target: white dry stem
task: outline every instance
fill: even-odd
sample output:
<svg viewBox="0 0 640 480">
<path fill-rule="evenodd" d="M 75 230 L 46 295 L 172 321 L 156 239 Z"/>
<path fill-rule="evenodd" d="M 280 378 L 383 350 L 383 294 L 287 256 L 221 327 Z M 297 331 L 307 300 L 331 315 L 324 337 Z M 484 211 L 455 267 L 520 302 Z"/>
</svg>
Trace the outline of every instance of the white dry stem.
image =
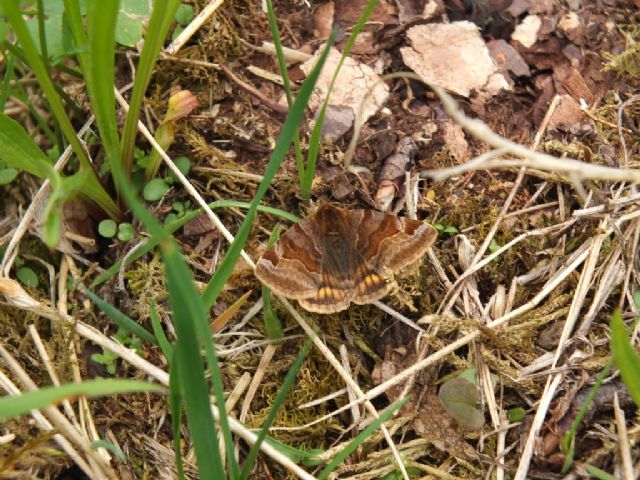
<svg viewBox="0 0 640 480">
<path fill-rule="evenodd" d="M 518 159 L 503 161 L 488 160 L 482 167 L 476 165 L 473 169 L 483 169 L 507 167 L 528 167 L 550 172 L 555 172 L 580 181 L 589 180 L 605 180 L 615 182 L 621 182 L 640 183 L 640 170 L 625 168 L 615 168 L 602 166 L 565 158 L 559 158 L 531 150 L 523 146 L 510 141 L 496 134 L 482 121 L 466 117 L 451 96 L 439 87 L 431 86 L 442 102 L 444 108 L 453 120 L 474 136 L 497 149 L 504 149 L 506 153 L 522 158 Z M 448 177 L 447 169 L 427 172 L 427 176 L 434 177 L 434 175 L 441 179 Z"/>
<path fill-rule="evenodd" d="M 343 368 L 351 377 L 352 375 L 351 368 L 349 363 L 348 352 L 346 346 L 342 343 L 339 347 L 339 352 Z M 359 407 L 355 405 L 351 406 L 352 424 L 356 425 L 360 423 L 361 417 Z M 350 402 L 352 402 L 357 398 L 356 394 L 351 388 L 347 387 L 347 391 L 348 397 Z"/>
<path fill-rule="evenodd" d="M 60 433 L 56 433 L 52 438 L 60 447 L 75 463 L 89 478 L 97 478 L 97 474 L 70 442 Z M 0 371 L 0 387 L 10 395 L 15 396 L 22 394 L 20 390 L 6 375 L 1 369 Z M 54 427 L 40 411 L 34 410 L 31 415 L 40 429 L 46 432 L 54 431 Z"/>
<path fill-rule="evenodd" d="M 203 9 L 184 29 L 176 38 L 163 52 L 170 55 L 175 55 L 182 47 L 216 11 L 223 3 L 223 0 L 212 0 Z M 158 2 L 157 6 L 161 6 L 162 4 Z"/>
<path fill-rule="evenodd" d="M 53 386 L 59 386 L 60 382 L 52 362 L 37 330 L 34 324 L 29 324 L 28 330 L 33 340 L 37 350 L 48 373 Z M 63 407 L 65 412 L 72 422 L 75 427 L 79 429 L 78 421 L 74 411 L 68 399 L 65 398 L 62 402 Z"/>
<path fill-rule="evenodd" d="M 118 342 L 107 337 L 93 327 L 40 303 L 28 295 L 16 281 L 0 277 L 0 293 L 4 295 L 9 305 L 31 311 L 51 320 L 57 321 L 74 329 L 76 333 L 101 347 L 114 353 L 134 367 L 147 374 L 166 387 L 169 387 L 169 374 L 138 355 L 135 351 L 124 346 Z M 314 480 L 313 476 L 309 474 L 270 444 L 263 442 L 260 447 L 261 451 L 303 480 Z M 230 430 L 249 444 L 254 444 L 258 435 L 247 429 L 242 423 L 229 416 Z M 220 418 L 216 405 L 211 405 L 213 415 L 218 423 Z M 92 478 L 96 478 L 95 475 L 88 474 Z"/>
<path fill-rule="evenodd" d="M 623 480 L 635 480 L 633 465 L 631 455 L 631 447 L 628 433 L 626 425 L 625 414 L 619 404 L 618 393 L 614 392 L 613 404 L 617 434 L 618 442 L 620 449 L 620 454 L 622 466 Z"/>
<path fill-rule="evenodd" d="M 243 401 L 239 418 L 241 422 L 245 422 L 251 403 L 264 376 L 276 350 L 275 346 L 273 344 L 269 344 L 264 350 L 259 364 L 254 374 L 250 385 Z"/>
<path fill-rule="evenodd" d="M 83 451 L 94 473 L 95 478 L 100 479 L 116 479 L 117 477 L 111 468 L 98 454 L 92 447 L 87 438 L 71 424 L 67 418 L 55 407 L 51 406 L 42 409 L 44 415 L 58 431 Z M 12 355 L 0 344 L 0 356 L 5 362 L 23 386 L 26 391 L 34 391 L 39 390 L 37 386 Z"/>
</svg>

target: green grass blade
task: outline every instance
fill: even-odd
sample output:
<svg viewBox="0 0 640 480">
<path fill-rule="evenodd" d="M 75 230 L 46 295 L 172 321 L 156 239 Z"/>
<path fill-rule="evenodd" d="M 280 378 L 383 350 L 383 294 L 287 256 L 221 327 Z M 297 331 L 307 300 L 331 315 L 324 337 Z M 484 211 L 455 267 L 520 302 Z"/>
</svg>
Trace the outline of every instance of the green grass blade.
<svg viewBox="0 0 640 480">
<path fill-rule="evenodd" d="M 53 114 L 67 140 L 71 145 L 82 167 L 94 172 L 87 183 L 86 195 L 93 200 L 112 218 L 118 218 L 120 211 L 118 207 L 101 185 L 89 160 L 64 109 L 62 102 L 48 73 L 45 65 L 37 50 L 34 42 L 24 20 L 17 0 L 3 0 L 0 4 L 4 9 L 6 15 L 21 46 L 26 59 L 46 97 Z"/>
<path fill-rule="evenodd" d="M 157 343 L 160 347 L 164 355 L 168 362 L 171 362 L 173 355 L 173 347 L 168 340 L 162 327 L 158 313 L 156 307 L 155 302 L 152 302 L 151 307 L 150 316 L 153 330 Z"/>
<path fill-rule="evenodd" d="M 616 480 L 618 479 L 614 476 L 594 466 L 590 465 L 584 465 L 584 468 L 590 476 L 591 475 L 594 479 L 601 480 Z"/>
<path fill-rule="evenodd" d="M 333 75 L 328 88 L 327 95 L 316 117 L 314 128 L 310 137 L 304 176 L 301 189 L 301 196 L 305 199 L 309 198 L 311 192 L 321 140 L 321 135 L 324 123 L 325 114 L 329 103 L 329 99 L 334 85 L 344 61 L 349 54 L 358 36 L 376 5 L 377 0 L 369 0 L 366 6 L 353 29 L 351 34 L 344 46 L 340 60 Z"/>
<path fill-rule="evenodd" d="M 7 99 L 9 95 L 11 80 L 15 78 L 14 71 L 14 67 L 16 56 L 12 53 L 8 53 L 2 50 L 1 54 L 6 60 L 5 72 L 4 77 L 2 84 L 2 91 L 0 95 L 0 112 L 4 112 L 6 104 Z"/>
<path fill-rule="evenodd" d="M 332 471 L 339 465 L 365 441 L 380 425 L 386 421 L 405 404 L 409 397 L 404 397 L 391 405 L 376 419 L 364 429 L 337 455 L 334 458 L 320 473 L 317 478 L 320 480 L 327 478 Z"/>
<path fill-rule="evenodd" d="M 109 165 L 121 161 L 121 154 L 116 119 L 116 103 L 114 90 L 115 84 L 115 30 L 118 14 L 118 0 L 103 0 L 99 2 L 90 2 L 87 17 L 90 64 L 89 76 L 91 101 L 101 139 Z"/>
<path fill-rule="evenodd" d="M 165 250 L 164 256 L 169 300 L 173 313 L 173 319 L 177 336 L 173 365 L 177 367 L 180 380 L 180 389 L 183 393 L 192 440 L 196 455 L 199 472 L 203 479 L 220 479 L 225 477 L 217 440 L 215 424 L 209 401 L 209 388 L 206 381 L 204 367 L 200 352 L 200 345 L 198 341 L 196 323 L 206 323 L 206 313 L 203 303 L 196 290 L 190 272 L 176 249 L 173 245 Z M 216 376 L 217 372 L 212 370 L 212 375 Z"/>
<path fill-rule="evenodd" d="M 79 0 L 64 0 L 65 16 L 73 37 L 74 47 L 76 51 L 76 56 L 85 81 L 85 85 L 91 99 L 96 95 L 93 92 L 93 80 L 91 77 L 91 57 L 88 50 L 88 39 L 84 27 L 80 7 Z"/>
<path fill-rule="evenodd" d="M 257 190 L 248 212 L 224 258 L 207 286 L 203 295 L 207 308 L 211 307 L 215 302 L 232 272 L 233 268 L 248 237 L 258 205 L 268 188 L 287 152 L 295 134 L 298 125 L 303 117 L 305 108 L 334 39 L 332 35 L 317 62 L 300 89 L 298 96 L 285 119 L 283 127 L 262 180 Z"/>
<path fill-rule="evenodd" d="M 129 108 L 126 119 L 122 137 L 122 160 L 127 176 L 132 172 L 135 142 L 137 131 L 137 123 L 146 90 L 165 38 L 174 18 L 176 11 L 180 4 L 181 0 L 154 0 L 153 9 L 145 35 L 144 44 L 136 70 L 136 74 L 129 104 Z"/>
<path fill-rule="evenodd" d="M 65 399 L 81 395 L 90 397 L 111 395 L 119 393 L 138 392 L 158 392 L 162 390 L 160 386 L 142 381 L 121 379 L 98 379 L 79 383 L 68 384 L 54 387 L 47 387 L 34 391 L 15 396 L 7 396 L 0 398 L 0 421 L 20 416 L 28 413 L 33 410 L 41 409 L 58 403 Z"/>
<path fill-rule="evenodd" d="M 262 425 L 257 437 L 256 441 L 247 455 L 241 476 L 242 480 L 248 479 L 259 450 L 260 446 L 266 437 L 270 427 L 275 419 L 276 415 L 291 387 L 294 383 L 297 375 L 313 344 L 311 339 L 308 339 L 292 365 L 289 369 L 267 416 Z"/>
<path fill-rule="evenodd" d="M 169 388 L 169 401 L 172 421 L 173 441 L 175 456 L 175 461 L 178 477 L 181 480 L 185 478 L 181 450 L 181 434 L 182 410 L 183 398 L 180 389 L 180 380 L 178 371 L 175 367 L 174 356 L 175 352 L 173 350 L 171 357 L 168 357 L 170 367 Z"/>
<path fill-rule="evenodd" d="M 286 97 L 289 108 L 294 102 L 291 87 L 290 80 L 288 76 L 287 66 L 279 31 L 277 24 L 276 17 L 271 0 L 266 0 L 267 8 L 267 16 L 275 48 Z M 298 131 L 296 128 L 296 133 L 294 137 L 294 149 L 300 182 L 302 187 L 302 180 L 305 176 L 305 169 Z"/>
<path fill-rule="evenodd" d="M 619 370 L 621 377 L 636 405 L 640 406 L 640 356 L 631 344 L 629 336 L 619 311 L 615 310 L 612 315 L 611 324 L 611 349 L 615 363 Z"/>
<path fill-rule="evenodd" d="M 177 335 L 172 365 L 178 373 L 181 391 L 190 393 L 184 396 L 187 415 L 201 478 L 223 478 L 224 472 L 215 433 L 215 425 L 209 402 L 209 389 L 205 376 L 204 366 L 200 354 L 200 341 L 205 344 L 217 403 L 222 405 L 220 423 L 229 457 L 234 461 L 229 462 L 229 468 L 238 470 L 234 459 L 231 435 L 224 409 L 224 392 L 217 394 L 217 385 L 221 385 L 221 375 L 216 363 L 211 361 L 211 353 L 213 349 L 208 323 L 207 313 L 193 282 L 190 272 L 175 243 L 155 218 L 149 213 L 138 199 L 120 161 L 112 161 L 111 166 L 114 179 L 124 199 L 133 212 L 140 220 L 145 228 L 159 243 L 163 257 L 170 303 L 174 314 L 173 318 Z M 106 72 L 104 66 L 107 62 L 101 65 L 93 58 L 93 71 L 97 73 L 101 71 L 108 78 L 96 79 L 96 95 L 104 94 L 110 97 L 99 103 L 105 117 L 114 114 L 107 109 L 113 104 L 113 90 L 107 93 L 109 80 L 113 78 L 113 72 Z M 101 28 L 98 20 L 94 18 L 93 36 Z M 197 332 L 206 331 L 206 335 L 198 337 Z M 114 11 L 114 2 L 110 3 L 109 8 Z M 95 52 L 100 49 L 94 45 L 91 50 Z M 120 148 L 118 144 L 112 147 L 116 150 Z M 104 10 L 105 6 L 101 2 L 100 6 Z M 92 43 L 97 39 L 91 39 Z"/>
<path fill-rule="evenodd" d="M 158 344 L 157 338 L 132 319 L 115 307 L 107 302 L 83 285 L 79 285 L 79 289 L 92 300 L 91 301 L 121 328 L 136 335 L 140 338 L 152 344 Z"/>
<path fill-rule="evenodd" d="M 562 449 L 565 454 L 565 458 L 562 469 L 562 473 L 565 474 L 569 471 L 573 461 L 575 450 L 575 436 L 582 421 L 601 386 L 603 381 L 608 375 L 613 362 L 611 357 L 604 368 L 600 373 L 597 379 L 573 421 L 570 428 L 564 436 L 562 444 Z"/>
</svg>

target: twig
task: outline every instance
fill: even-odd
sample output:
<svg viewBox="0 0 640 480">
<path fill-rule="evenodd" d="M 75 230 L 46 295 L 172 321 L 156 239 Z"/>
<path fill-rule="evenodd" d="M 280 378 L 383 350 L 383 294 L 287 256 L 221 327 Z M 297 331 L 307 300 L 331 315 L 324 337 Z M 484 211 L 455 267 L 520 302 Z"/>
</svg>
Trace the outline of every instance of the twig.
<svg viewBox="0 0 640 480">
<path fill-rule="evenodd" d="M 224 0 L 212 0 L 184 29 L 178 36 L 163 52 L 174 56 L 182 47 L 209 18 L 222 4 Z M 157 6 L 161 6 L 160 2 Z"/>
<path fill-rule="evenodd" d="M 247 92 L 255 97 L 268 107 L 276 112 L 287 115 L 289 109 L 287 105 L 280 104 L 272 100 L 262 93 L 241 79 L 228 67 L 223 62 L 219 62 L 219 66 L 226 76 Z"/>
</svg>

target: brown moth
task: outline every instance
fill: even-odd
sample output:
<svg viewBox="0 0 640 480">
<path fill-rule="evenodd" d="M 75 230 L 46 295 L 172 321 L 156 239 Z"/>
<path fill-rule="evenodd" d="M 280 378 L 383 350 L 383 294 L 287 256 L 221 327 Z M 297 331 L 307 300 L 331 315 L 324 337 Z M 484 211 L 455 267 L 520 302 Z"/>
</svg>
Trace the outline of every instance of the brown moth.
<svg viewBox="0 0 640 480">
<path fill-rule="evenodd" d="M 385 296 L 392 288 L 394 275 L 414 263 L 423 256 L 436 239 L 437 231 L 429 225 L 422 222 L 375 211 L 362 209 L 346 210 L 327 204 L 319 208 L 316 213 L 303 219 L 283 234 L 278 242 L 264 254 L 258 262 L 255 271 L 257 278 L 276 293 L 288 298 L 296 299 L 305 310 L 321 313 L 334 313 L 347 309 L 350 303 L 365 304 L 373 302 Z"/>
</svg>

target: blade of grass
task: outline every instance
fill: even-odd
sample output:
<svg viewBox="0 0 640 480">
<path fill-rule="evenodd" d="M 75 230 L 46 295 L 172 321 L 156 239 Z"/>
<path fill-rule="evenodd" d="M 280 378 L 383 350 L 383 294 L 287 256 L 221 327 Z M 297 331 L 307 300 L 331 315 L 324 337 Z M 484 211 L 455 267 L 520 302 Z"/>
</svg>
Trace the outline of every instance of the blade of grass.
<svg viewBox="0 0 640 480">
<path fill-rule="evenodd" d="M 272 309 L 271 304 L 271 290 L 265 285 L 261 285 L 263 304 L 263 313 L 265 324 L 265 329 L 269 338 L 274 339 L 282 338 L 283 334 L 282 324 Z M 276 226 L 271 233 L 268 244 L 268 248 L 271 248 L 278 240 L 280 236 L 280 230 L 279 226 Z"/>
<path fill-rule="evenodd" d="M 313 344 L 312 340 L 308 339 L 302 349 L 289 369 L 274 401 L 270 408 L 269 412 L 261 427 L 256 440 L 246 457 L 242 472 L 241 479 L 244 480 L 248 479 L 259 450 L 260 446 L 266 437 L 270 427 L 275 419 L 278 411 L 295 380 L 297 375 Z"/>
<path fill-rule="evenodd" d="M 81 284 L 78 287 L 83 293 L 89 297 L 92 302 L 120 327 L 125 330 L 134 334 L 144 340 L 153 344 L 158 344 L 158 340 L 148 331 L 132 319 L 123 313 L 118 309 L 104 300 L 93 292 Z"/>
<path fill-rule="evenodd" d="M 118 0 L 104 0 L 100 2 L 90 2 L 87 14 L 87 23 L 89 55 L 92 60 L 89 64 L 89 75 L 87 80 L 91 85 L 89 92 L 101 140 L 109 165 L 121 161 L 121 154 L 116 119 L 116 103 L 114 91 L 115 85 L 115 30 L 118 14 Z"/>
<path fill-rule="evenodd" d="M 131 263 L 152 250 L 158 246 L 160 240 L 156 237 L 152 237 L 134 251 L 131 255 L 127 256 L 125 263 L 127 265 Z M 169 235 L 176 231 L 201 213 L 203 209 L 199 208 L 189 212 L 164 227 L 164 231 Z M 94 288 L 103 283 L 114 275 L 118 273 L 124 261 L 120 260 L 114 264 L 95 278 L 90 285 L 90 288 Z M 258 205 L 258 211 L 278 216 L 293 222 L 299 221 L 298 217 L 285 211 L 262 205 Z M 219 208 L 224 208 L 231 207 L 248 209 L 251 203 L 238 201 L 222 200 L 210 203 L 209 206 L 212 210 Z"/>
<path fill-rule="evenodd" d="M 304 111 L 316 82 L 334 39 L 332 35 L 326 45 L 318 61 L 301 87 L 297 98 L 288 113 L 270 160 L 266 168 L 263 178 L 257 190 L 248 212 L 224 258 L 207 286 L 203 295 L 206 307 L 209 308 L 214 304 L 231 273 L 249 234 L 258 205 L 268 188 L 287 152 L 295 134 L 298 125 L 303 117 Z"/>
<path fill-rule="evenodd" d="M 7 396 L 0 398 L 0 421 L 21 416 L 33 410 L 41 409 L 60 402 L 65 399 L 81 395 L 90 397 L 111 395 L 119 393 L 138 392 L 158 392 L 163 389 L 158 385 L 140 381 L 121 379 L 99 379 L 78 383 L 68 384 L 55 387 L 47 387 L 34 391 L 15 396 Z"/>
<path fill-rule="evenodd" d="M 177 9 L 182 2 L 178 0 L 154 0 L 153 9 L 147 28 L 143 47 L 136 70 L 136 74 L 122 137 L 122 160 L 127 177 L 131 174 L 137 130 L 137 123 L 147 87 L 164 41 L 175 16 Z"/>
<path fill-rule="evenodd" d="M 89 179 L 86 186 L 85 194 L 94 201 L 112 218 L 119 218 L 120 210 L 113 200 L 104 189 L 100 183 L 93 167 L 86 154 L 64 109 L 63 105 L 36 47 L 24 20 L 17 0 L 3 0 L 2 5 L 13 30 L 22 47 L 26 59 L 46 97 L 53 114 L 67 140 L 71 145 L 82 167 L 92 171 L 93 175 Z"/>
<path fill-rule="evenodd" d="M 357 435 L 339 454 L 335 456 L 333 460 L 322 470 L 318 476 L 318 480 L 322 480 L 328 478 L 329 474 L 339 465 L 364 442 L 379 426 L 390 418 L 408 401 L 409 397 L 404 397 L 391 405 L 377 418 Z"/>
<path fill-rule="evenodd" d="M 563 438 L 562 449 L 565 454 L 565 458 L 561 473 L 566 474 L 571 467 L 573 461 L 575 450 L 575 437 L 579 427 L 589 408 L 601 386 L 603 381 L 607 377 L 613 362 L 613 358 L 610 358 L 604 368 L 600 373 L 596 381 L 592 387 L 588 395 L 572 423 L 570 428 Z"/>
<path fill-rule="evenodd" d="M 175 456 L 175 461 L 178 477 L 181 480 L 185 478 L 181 450 L 181 434 L 182 408 L 183 398 L 180 389 L 180 383 L 179 374 L 176 367 L 175 356 L 175 351 L 172 350 L 170 358 L 168 357 L 170 367 L 169 386 L 169 399 L 172 423 L 173 441 Z"/>
<path fill-rule="evenodd" d="M 266 0 L 267 8 L 267 16 L 275 48 L 286 97 L 289 108 L 294 102 L 284 54 L 281 38 L 277 24 L 276 17 L 271 0 Z M 305 175 L 305 168 L 298 130 L 296 127 L 296 133 L 293 140 L 297 166 L 298 170 L 299 180 L 302 188 L 302 180 Z"/>
<path fill-rule="evenodd" d="M 15 78 L 14 71 L 14 67 L 16 56 L 12 53 L 6 53 L 3 48 L 2 55 L 6 60 L 5 73 L 2 86 L 2 91 L 0 95 L 0 112 L 4 112 L 7 99 L 9 94 L 11 82 L 12 79 Z"/>
<path fill-rule="evenodd" d="M 590 465 L 584 465 L 585 469 L 589 475 L 598 480 L 616 480 L 618 479 L 614 476 L 594 466 Z"/>
<path fill-rule="evenodd" d="M 181 391 L 190 393 L 184 396 L 188 422 L 201 478 L 223 478 L 224 472 L 217 442 L 215 438 L 215 424 L 209 402 L 209 389 L 200 352 L 200 341 L 205 346 L 210 371 L 220 415 L 220 423 L 228 455 L 228 465 L 232 472 L 239 471 L 233 452 L 231 435 L 224 407 L 224 392 L 221 386 L 221 376 L 215 357 L 215 352 L 208 328 L 207 315 L 188 268 L 175 243 L 137 198 L 121 163 L 117 133 L 110 132 L 115 126 L 115 96 L 113 86 L 113 58 L 96 57 L 96 53 L 114 51 L 114 19 L 117 12 L 117 1 L 110 0 L 102 2 L 93 4 L 89 11 L 90 50 L 92 54 L 92 75 L 94 82 L 96 118 L 100 115 L 104 122 L 110 145 L 110 166 L 119 191 L 128 205 L 150 234 L 159 241 L 164 262 L 170 303 L 174 312 L 173 319 L 177 335 L 173 364 L 179 374 Z M 98 46 L 98 32 L 102 35 L 101 42 L 109 42 L 110 46 Z M 111 24 L 98 17 L 98 12 L 105 19 L 109 19 Z"/>
<path fill-rule="evenodd" d="M 205 320 L 206 314 L 202 300 L 196 291 L 189 271 L 176 248 L 167 248 L 163 256 L 166 272 L 168 294 L 177 335 L 173 365 L 177 366 L 180 383 L 180 389 L 184 396 L 187 416 L 200 474 L 202 479 L 224 479 L 224 473 L 217 438 L 214 421 L 209 402 L 209 387 L 204 380 L 205 374 L 197 332 L 197 324 Z M 213 376 L 220 370 L 211 369 Z M 227 447 L 233 444 L 225 440 Z"/>
<path fill-rule="evenodd" d="M 160 347 L 166 359 L 170 363 L 173 356 L 173 347 L 166 337 L 165 333 L 162 327 L 158 313 L 156 307 L 155 302 L 151 302 L 151 307 L 150 316 L 153 330 L 157 343 Z"/>
<path fill-rule="evenodd" d="M 376 5 L 377 0 L 369 0 L 352 31 L 350 36 L 345 44 L 340 60 L 333 75 L 329 85 L 326 97 L 316 117 L 316 121 L 309 140 L 309 146 L 305 168 L 305 175 L 301 187 L 301 195 L 303 199 L 309 198 L 311 191 L 321 140 L 321 135 L 324 123 L 325 116 L 332 90 L 344 61 L 349 54 L 358 36 Z"/>
</svg>

